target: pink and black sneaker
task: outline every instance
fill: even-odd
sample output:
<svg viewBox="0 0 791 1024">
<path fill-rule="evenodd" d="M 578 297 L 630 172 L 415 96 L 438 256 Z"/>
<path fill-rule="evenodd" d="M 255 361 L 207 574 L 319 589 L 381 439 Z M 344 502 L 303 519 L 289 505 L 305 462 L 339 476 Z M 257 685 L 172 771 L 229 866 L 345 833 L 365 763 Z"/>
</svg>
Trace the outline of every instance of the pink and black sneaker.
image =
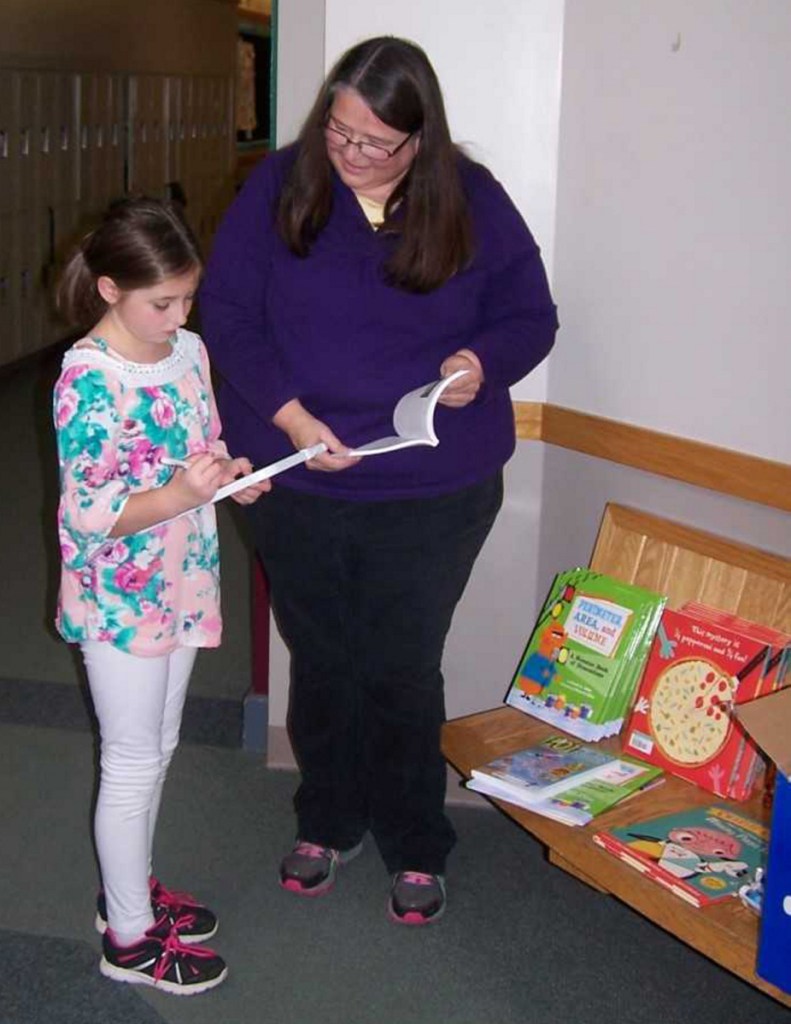
<svg viewBox="0 0 791 1024">
<path fill-rule="evenodd" d="M 280 884 L 282 888 L 300 895 L 315 896 L 325 894 L 333 887 L 338 866 L 347 863 L 358 855 L 362 849 L 362 843 L 347 850 L 340 850 L 303 841 L 297 841 L 291 852 L 284 857 L 280 866 Z"/>
<path fill-rule="evenodd" d="M 150 881 L 151 901 L 153 915 L 158 924 L 164 917 L 173 927 L 177 922 L 181 942 L 188 945 L 203 942 L 214 936 L 218 928 L 218 917 L 207 907 L 201 904 L 189 893 L 172 891 L 165 888 L 157 879 L 152 877 Z M 101 934 L 105 934 L 108 926 L 105 894 L 101 890 L 97 898 L 97 911 L 95 921 L 96 930 Z"/>
<path fill-rule="evenodd" d="M 151 986 L 161 991 L 177 995 L 194 995 L 210 990 L 223 982 L 227 975 L 227 965 L 213 950 L 204 947 L 197 949 L 185 944 L 174 926 L 170 928 L 168 918 L 163 916 L 139 941 L 128 946 L 117 945 L 111 929 L 106 929 L 103 936 L 103 956 L 100 962 L 100 973 L 114 981 Z"/>
<path fill-rule="evenodd" d="M 387 909 L 389 918 L 396 923 L 415 926 L 426 925 L 439 919 L 445 911 L 446 903 L 446 892 L 444 878 L 440 875 L 410 871 L 401 871 L 394 875 Z"/>
</svg>

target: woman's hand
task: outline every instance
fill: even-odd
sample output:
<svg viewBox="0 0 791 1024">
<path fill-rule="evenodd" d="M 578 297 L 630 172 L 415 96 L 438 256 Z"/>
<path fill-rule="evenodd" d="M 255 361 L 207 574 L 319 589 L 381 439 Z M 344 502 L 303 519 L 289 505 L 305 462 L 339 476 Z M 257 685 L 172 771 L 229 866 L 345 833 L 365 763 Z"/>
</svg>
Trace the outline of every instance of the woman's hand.
<svg viewBox="0 0 791 1024">
<path fill-rule="evenodd" d="M 304 464 L 310 470 L 333 472 L 347 468 L 359 462 L 359 457 L 347 456 L 348 449 L 334 434 L 327 425 L 310 414 L 302 405 L 298 399 L 293 399 L 279 409 L 273 418 L 273 423 L 287 435 L 296 449 L 303 449 L 322 442 L 327 446 L 327 452 L 314 457 Z"/>
<path fill-rule="evenodd" d="M 444 360 L 440 368 L 441 377 L 446 377 L 459 370 L 466 370 L 466 374 L 449 385 L 439 398 L 439 404 L 454 408 L 461 408 L 472 402 L 476 397 L 484 380 L 484 374 L 482 366 L 476 354 L 471 350 L 465 348 L 458 351 Z"/>
<path fill-rule="evenodd" d="M 227 484 L 239 477 L 253 472 L 253 466 L 246 457 L 237 457 L 223 462 L 223 477 L 220 486 Z M 248 486 L 232 495 L 232 499 L 242 505 L 248 505 L 254 503 L 262 494 L 271 490 L 272 486 L 271 480 L 263 480 Z"/>
</svg>

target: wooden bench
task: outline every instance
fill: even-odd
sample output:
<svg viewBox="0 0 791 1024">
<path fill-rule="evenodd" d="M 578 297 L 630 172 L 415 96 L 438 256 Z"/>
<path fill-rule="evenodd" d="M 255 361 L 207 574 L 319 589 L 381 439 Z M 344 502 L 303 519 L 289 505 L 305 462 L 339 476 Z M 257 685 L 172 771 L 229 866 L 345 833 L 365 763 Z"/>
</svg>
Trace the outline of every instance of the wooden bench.
<svg viewBox="0 0 791 1024">
<path fill-rule="evenodd" d="M 690 600 L 698 600 L 791 633 L 791 561 L 654 516 L 612 504 L 606 507 L 591 562 L 591 568 L 667 594 L 671 608 Z M 759 919 L 736 900 L 697 910 L 598 848 L 590 837 L 597 829 L 704 804 L 716 799 L 708 792 L 670 776 L 663 785 L 605 813 L 585 828 L 569 828 L 499 800 L 494 803 L 546 846 L 550 861 L 602 892 L 613 895 L 706 956 L 790 1008 L 791 996 L 755 975 Z M 504 707 L 449 721 L 443 728 L 443 751 L 448 761 L 467 778 L 472 768 L 502 754 L 534 744 L 554 730 L 515 709 Z M 737 806 L 745 812 L 768 822 L 768 815 L 759 797 Z M 620 742 L 615 737 L 602 745 L 617 750 Z"/>
</svg>

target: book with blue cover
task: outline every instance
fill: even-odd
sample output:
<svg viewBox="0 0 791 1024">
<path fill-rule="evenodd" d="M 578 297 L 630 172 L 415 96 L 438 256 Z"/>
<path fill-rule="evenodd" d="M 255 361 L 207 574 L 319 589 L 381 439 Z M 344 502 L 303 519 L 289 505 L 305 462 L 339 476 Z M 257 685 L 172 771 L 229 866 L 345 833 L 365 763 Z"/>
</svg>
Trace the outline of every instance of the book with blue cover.
<svg viewBox="0 0 791 1024">
<path fill-rule="evenodd" d="M 513 786 L 509 788 L 493 775 L 473 777 L 467 781 L 466 788 L 497 799 L 501 799 L 525 808 L 534 813 L 573 827 L 583 826 L 613 806 L 656 786 L 664 781 L 662 769 L 627 756 L 615 757 L 593 775 L 578 781 L 573 777 L 568 781 L 570 786 L 542 799 L 523 799 Z"/>
<path fill-rule="evenodd" d="M 593 748 L 567 736 L 552 734 L 535 746 L 504 755 L 482 766 L 474 768 L 471 773 L 473 780 L 490 781 L 496 784 L 499 796 L 508 799 L 509 792 L 521 806 L 544 800 L 596 776 L 617 759 L 617 755 Z"/>
</svg>

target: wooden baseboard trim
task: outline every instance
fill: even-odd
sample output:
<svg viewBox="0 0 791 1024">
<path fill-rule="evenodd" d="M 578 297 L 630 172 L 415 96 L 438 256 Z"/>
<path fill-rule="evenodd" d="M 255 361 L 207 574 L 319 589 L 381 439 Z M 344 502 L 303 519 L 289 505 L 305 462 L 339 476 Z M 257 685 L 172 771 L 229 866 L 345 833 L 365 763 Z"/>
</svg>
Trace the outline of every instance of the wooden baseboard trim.
<svg viewBox="0 0 791 1024">
<path fill-rule="evenodd" d="M 517 402 L 514 406 L 518 438 L 525 440 L 536 440 L 623 465 L 785 511 L 791 513 L 791 465 L 581 412 L 547 403 Z"/>
</svg>

